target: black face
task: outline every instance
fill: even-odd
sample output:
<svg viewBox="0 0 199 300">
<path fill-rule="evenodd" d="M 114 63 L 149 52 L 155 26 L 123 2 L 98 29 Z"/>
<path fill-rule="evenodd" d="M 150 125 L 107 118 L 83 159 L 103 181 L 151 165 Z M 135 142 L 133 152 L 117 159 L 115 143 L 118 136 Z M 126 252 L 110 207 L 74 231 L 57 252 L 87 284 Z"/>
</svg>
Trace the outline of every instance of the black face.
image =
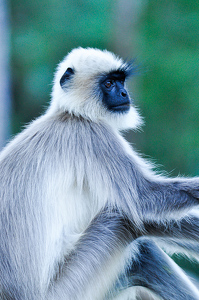
<svg viewBox="0 0 199 300">
<path fill-rule="evenodd" d="M 125 88 L 124 89 L 125 74 L 121 72 L 113 72 L 103 77 L 100 84 L 103 94 L 103 100 L 102 100 L 104 104 L 110 111 L 115 112 L 127 112 L 130 108 L 130 99 L 128 94 Z"/>
</svg>

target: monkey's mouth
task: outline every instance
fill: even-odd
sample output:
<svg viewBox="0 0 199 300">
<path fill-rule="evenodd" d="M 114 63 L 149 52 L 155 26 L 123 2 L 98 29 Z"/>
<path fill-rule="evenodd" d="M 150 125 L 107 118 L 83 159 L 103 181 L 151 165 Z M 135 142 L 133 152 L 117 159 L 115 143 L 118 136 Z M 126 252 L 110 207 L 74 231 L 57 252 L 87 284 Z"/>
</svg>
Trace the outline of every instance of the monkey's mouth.
<svg viewBox="0 0 199 300">
<path fill-rule="evenodd" d="M 122 103 L 115 106 L 111 106 L 110 109 L 110 110 L 120 112 L 128 111 L 130 108 L 130 103 L 128 102 L 124 103 Z"/>
</svg>

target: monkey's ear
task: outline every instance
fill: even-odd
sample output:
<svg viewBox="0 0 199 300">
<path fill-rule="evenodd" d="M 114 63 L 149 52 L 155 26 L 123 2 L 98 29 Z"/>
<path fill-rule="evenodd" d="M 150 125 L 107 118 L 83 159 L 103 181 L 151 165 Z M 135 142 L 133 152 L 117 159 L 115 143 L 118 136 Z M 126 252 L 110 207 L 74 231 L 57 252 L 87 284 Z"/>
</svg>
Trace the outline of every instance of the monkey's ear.
<svg viewBox="0 0 199 300">
<path fill-rule="evenodd" d="M 69 80 L 74 73 L 74 70 L 71 68 L 67 68 L 67 69 L 63 75 L 60 80 L 60 84 L 62 88 L 63 86 L 67 80 Z"/>
</svg>

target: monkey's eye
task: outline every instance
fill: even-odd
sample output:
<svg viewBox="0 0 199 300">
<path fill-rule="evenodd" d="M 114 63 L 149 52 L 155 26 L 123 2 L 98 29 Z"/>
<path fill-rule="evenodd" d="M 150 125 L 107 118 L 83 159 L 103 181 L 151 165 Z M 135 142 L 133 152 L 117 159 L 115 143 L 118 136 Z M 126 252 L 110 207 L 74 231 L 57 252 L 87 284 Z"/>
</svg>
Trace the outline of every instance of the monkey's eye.
<svg viewBox="0 0 199 300">
<path fill-rule="evenodd" d="M 105 83 L 105 87 L 108 88 L 109 88 L 114 84 L 114 80 L 107 80 Z"/>
</svg>

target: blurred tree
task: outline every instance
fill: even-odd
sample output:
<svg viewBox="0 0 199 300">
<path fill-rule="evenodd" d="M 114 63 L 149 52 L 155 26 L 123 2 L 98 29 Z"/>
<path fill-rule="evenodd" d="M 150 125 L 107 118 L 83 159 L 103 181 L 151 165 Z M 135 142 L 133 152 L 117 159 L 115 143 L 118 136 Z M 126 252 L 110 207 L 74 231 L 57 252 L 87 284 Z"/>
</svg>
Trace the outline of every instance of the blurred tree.
<svg viewBox="0 0 199 300">
<path fill-rule="evenodd" d="M 143 11 L 145 11 L 147 2 L 143 0 L 116 0 L 113 13 L 114 25 L 114 37 L 112 43 L 113 52 L 114 51 L 124 58 L 128 58 L 132 59 L 132 56 L 140 50 L 137 47 L 137 41 L 139 34 L 138 30 L 141 16 Z"/>
<path fill-rule="evenodd" d="M 194 175 L 199 174 L 199 100 L 199 5 L 199 1 L 186 1 L 182 0 L 166 1 L 154 1 L 150 0 L 140 20 L 139 32 L 140 36 L 137 40 L 137 46 L 140 50 L 141 56 L 145 61 L 145 65 L 149 72 L 140 77 L 139 85 L 140 99 L 142 99 L 140 105 L 146 120 L 146 125 L 143 133 L 140 138 L 140 148 L 149 155 L 156 158 L 158 163 L 165 165 L 168 172 L 175 168 L 172 174 L 176 176 L 179 172 Z"/>
<path fill-rule="evenodd" d="M 9 27 L 8 17 L 7 4 L 6 0 L 0 0 L 0 39 L 1 43 L 0 50 L 0 149 L 3 147 L 10 134 L 10 79 L 10 67 L 9 60 L 10 56 L 9 37 L 10 36 Z"/>
</svg>

